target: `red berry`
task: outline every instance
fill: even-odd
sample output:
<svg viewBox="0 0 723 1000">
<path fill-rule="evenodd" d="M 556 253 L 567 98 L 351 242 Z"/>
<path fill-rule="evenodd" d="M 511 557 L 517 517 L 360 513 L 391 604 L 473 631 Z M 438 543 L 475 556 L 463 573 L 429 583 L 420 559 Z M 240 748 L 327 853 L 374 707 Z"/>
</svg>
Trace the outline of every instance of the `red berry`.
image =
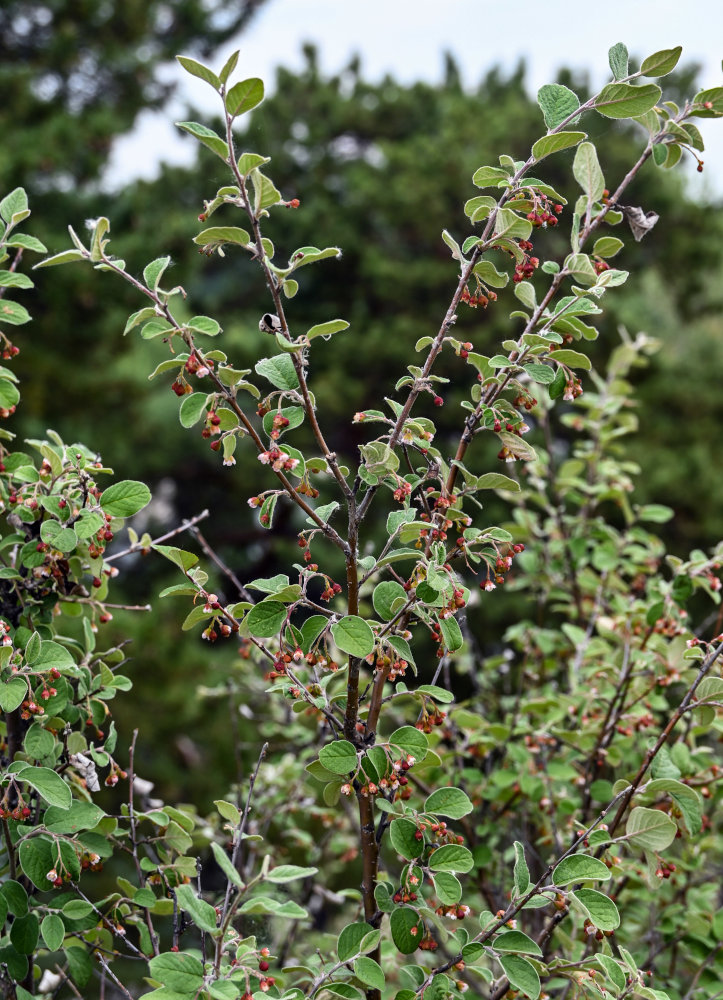
<svg viewBox="0 0 723 1000">
<path fill-rule="evenodd" d="M 444 401 L 442 397 L 438 395 L 435 395 L 433 401 L 434 405 L 440 407 L 443 405 Z"/>
</svg>

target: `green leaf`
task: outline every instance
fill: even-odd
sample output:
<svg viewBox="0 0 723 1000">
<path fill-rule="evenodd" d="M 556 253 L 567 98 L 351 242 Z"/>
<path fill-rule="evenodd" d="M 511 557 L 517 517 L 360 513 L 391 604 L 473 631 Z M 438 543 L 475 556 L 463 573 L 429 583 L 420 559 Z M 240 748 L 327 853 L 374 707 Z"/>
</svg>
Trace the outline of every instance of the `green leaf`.
<svg viewBox="0 0 723 1000">
<path fill-rule="evenodd" d="M 512 239 L 528 239 L 532 231 L 532 223 L 508 208 L 502 208 L 498 210 L 495 225 L 495 235 Z"/>
<path fill-rule="evenodd" d="M 615 256 L 624 246 L 623 241 L 615 237 L 609 236 L 605 236 L 596 240 L 592 250 L 593 256 L 608 258 Z"/>
<path fill-rule="evenodd" d="M 15 385 L 7 378 L 0 378 L 0 406 L 7 409 L 18 404 L 20 397 L 19 392 Z M 0 309 L 4 303 L 0 300 Z"/>
<path fill-rule="evenodd" d="M 212 70 L 199 62 L 189 57 L 177 55 L 176 58 L 180 65 L 190 74 L 208 83 L 217 91 L 221 88 L 221 80 Z"/>
<path fill-rule="evenodd" d="M 576 899 L 586 913 L 593 924 L 601 931 L 613 931 L 620 925 L 620 918 L 617 908 L 612 900 L 602 893 L 592 889 L 583 888 L 569 894 Z"/>
<path fill-rule="evenodd" d="M 372 959 L 366 956 L 362 956 L 354 962 L 354 975 L 365 985 L 377 990 L 383 990 L 385 987 L 385 976 L 379 964 Z"/>
<path fill-rule="evenodd" d="M 334 334 L 345 330 L 350 326 L 349 322 L 339 319 L 335 319 L 314 326 L 309 329 L 306 334 L 307 339 L 311 340 L 319 336 L 321 336 L 327 339 Z"/>
<path fill-rule="evenodd" d="M 509 477 L 503 475 L 498 473 L 487 473 L 477 477 L 476 486 L 477 489 L 491 489 L 517 492 L 521 491 L 519 483 Z"/>
<path fill-rule="evenodd" d="M 497 187 L 500 181 L 509 181 L 509 174 L 502 168 L 491 166 L 481 166 L 474 174 L 472 180 L 474 185 L 481 188 L 490 187 L 492 186 Z"/>
<path fill-rule="evenodd" d="M 215 319 L 205 316 L 194 316 L 184 325 L 193 333 L 198 333 L 208 336 L 217 336 L 221 329 L 220 324 Z"/>
<path fill-rule="evenodd" d="M 555 376 L 555 372 L 550 366 L 543 363 L 531 363 L 524 366 L 524 370 L 534 382 L 541 384 L 548 385 L 552 383 Z"/>
<path fill-rule="evenodd" d="M 55 866 L 57 862 L 57 851 L 54 852 L 50 841 L 44 837 L 35 837 L 21 842 L 18 850 L 20 863 L 23 873 L 40 891 L 46 891 L 50 885 L 47 875 Z"/>
<path fill-rule="evenodd" d="M 279 865 L 265 874 L 265 880 L 269 882 L 285 884 L 286 882 L 302 878 L 306 878 L 318 873 L 318 869 L 314 867 L 304 867 L 293 865 Z"/>
<path fill-rule="evenodd" d="M 417 824 L 407 818 L 400 818 L 392 821 L 390 825 L 390 842 L 395 851 L 403 857 L 409 860 L 413 860 L 421 856 L 425 846 L 423 837 L 419 839 L 416 836 L 418 829 Z"/>
<path fill-rule="evenodd" d="M 438 621 L 444 643 L 447 648 L 451 653 L 462 647 L 464 641 L 459 624 L 454 616 L 446 618 L 438 618 Z"/>
<path fill-rule="evenodd" d="M 41 725 L 36 723 L 30 726 L 25 736 L 23 743 L 24 750 L 30 759 L 39 760 L 51 753 L 55 745 L 55 737 Z"/>
<path fill-rule="evenodd" d="M 675 838 L 677 831 L 677 825 L 671 818 L 661 811 L 640 806 L 635 808 L 631 811 L 626 824 L 626 836 L 630 839 L 634 839 L 637 845 L 652 851 L 661 851 L 668 847 Z"/>
<path fill-rule="evenodd" d="M 228 161 L 229 153 L 227 143 L 212 130 L 201 124 L 194 122 L 176 122 L 176 126 L 192 135 L 224 160 Z"/>
<path fill-rule="evenodd" d="M 41 241 L 33 237 L 26 234 L 19 233 L 10 237 L 7 241 L 6 245 L 10 247 L 19 247 L 40 253 L 47 253 L 47 249 Z"/>
<path fill-rule="evenodd" d="M 562 349 L 554 352 L 550 355 L 551 359 L 572 368 L 577 368 L 587 370 L 591 370 L 591 362 L 588 356 L 579 352 L 567 349 Z"/>
<path fill-rule="evenodd" d="M 177 992 L 194 996 L 201 991 L 204 983 L 203 965 L 196 957 L 184 952 L 161 954 L 151 959 L 149 965 L 151 976 L 164 985 L 169 987 Z"/>
<path fill-rule="evenodd" d="M 114 517 L 120 517 L 124 518 L 133 516 L 145 507 L 151 500 L 150 489 L 141 481 L 125 480 L 108 487 L 101 495 L 99 503 L 104 512 Z"/>
<path fill-rule="evenodd" d="M 501 933 L 494 939 L 493 946 L 496 951 L 502 951 L 529 954 L 542 957 L 543 953 L 541 949 L 537 943 L 527 935 L 518 930 L 509 930 Z"/>
<path fill-rule="evenodd" d="M 370 930 L 370 926 L 366 923 L 358 922 L 347 925 L 343 928 L 338 937 L 337 944 L 337 954 L 340 962 L 345 962 L 359 954 L 361 942 Z"/>
<path fill-rule="evenodd" d="M 162 276 L 171 261 L 170 255 L 160 258 L 156 259 L 147 265 L 143 273 L 144 282 L 151 291 L 157 290 Z"/>
<path fill-rule="evenodd" d="M 6 901 L 9 912 L 16 916 L 23 916 L 28 910 L 28 896 L 26 891 L 20 883 L 12 879 L 8 879 L 0 884 L 0 893 Z M 43 887 L 47 888 L 47 881 Z"/>
<path fill-rule="evenodd" d="M 401 601 L 402 605 L 406 603 L 408 596 L 403 587 L 396 581 L 383 581 L 376 586 L 372 597 L 374 608 L 377 614 L 386 621 L 390 621 L 394 616 L 393 604 L 397 601 Z"/>
<path fill-rule="evenodd" d="M 32 766 L 24 768 L 15 775 L 16 780 L 29 785 L 37 791 L 49 805 L 65 809 L 70 808 L 72 798 L 70 788 L 56 772 L 49 768 Z"/>
<path fill-rule="evenodd" d="M 558 886 L 564 886 L 577 881 L 583 881 L 587 879 L 606 880 L 611 877 L 609 869 L 600 859 L 584 855 L 571 855 L 560 863 L 553 872 L 553 883 Z"/>
<path fill-rule="evenodd" d="M 99 824 L 106 814 L 101 808 L 90 802 L 73 799 L 70 808 L 66 809 L 53 806 L 46 811 L 44 822 L 47 828 L 54 833 L 74 835 L 84 830 L 92 830 Z"/>
<path fill-rule="evenodd" d="M 235 50 L 229 57 L 219 75 L 219 78 L 222 84 L 226 84 L 231 74 L 235 69 L 238 61 L 240 50 Z"/>
<path fill-rule="evenodd" d="M 256 638 L 270 638 L 278 634 L 287 619 L 287 608 L 279 601 L 267 600 L 255 605 L 250 611 L 245 621 L 251 635 Z"/>
<path fill-rule="evenodd" d="M 182 884 L 174 890 L 179 907 L 189 915 L 194 924 L 203 931 L 213 934 L 217 932 L 217 918 L 215 908 L 198 897 L 189 884 Z"/>
<path fill-rule="evenodd" d="M 571 131 L 569 132 L 561 132 L 550 135 L 544 136 L 537 140 L 532 147 L 532 156 L 538 161 L 556 152 L 575 146 L 587 137 L 585 132 Z"/>
<path fill-rule="evenodd" d="M 14 225 L 26 218 L 29 213 L 27 195 L 25 191 L 22 187 L 16 187 L 0 201 L 0 218 L 6 225 L 10 224 Z"/>
<path fill-rule="evenodd" d="M 604 177 L 600 167 L 595 146 L 591 143 L 585 142 L 578 147 L 573 164 L 573 174 L 590 202 L 598 201 L 602 195 L 605 185 Z"/>
<path fill-rule="evenodd" d="M 18 303 L 4 299 L 3 298 L 0 302 L 0 322 L 4 322 L 13 325 L 22 325 L 30 321 L 31 317 L 27 309 Z"/>
<path fill-rule="evenodd" d="M 636 117 L 644 114 L 657 104 L 661 96 L 661 88 L 654 84 L 650 84 L 642 86 L 634 86 L 624 83 L 615 83 L 605 86 L 596 99 L 595 110 L 608 118 L 621 119 Z"/>
<path fill-rule="evenodd" d="M 278 389 L 290 391 L 299 388 L 299 383 L 292 359 L 286 353 L 263 359 L 255 365 L 255 371 L 266 379 Z"/>
<path fill-rule="evenodd" d="M 82 988 L 88 983 L 92 976 L 94 969 L 93 961 L 83 945 L 73 946 L 68 944 L 63 950 L 68 966 L 69 978 L 74 981 L 76 985 Z"/>
<path fill-rule="evenodd" d="M 47 257 L 34 266 L 33 270 L 80 261 L 86 260 L 87 256 L 79 250 L 75 249 L 70 249 L 48 257 Z"/>
<path fill-rule="evenodd" d="M 331 626 L 331 631 L 334 641 L 340 650 L 352 656 L 363 658 L 373 652 L 375 641 L 374 634 L 368 623 L 363 619 L 355 615 L 350 615 L 343 618 Z"/>
<path fill-rule="evenodd" d="M 203 230 L 198 235 L 194 237 L 193 242 L 201 246 L 215 245 L 218 246 L 227 243 L 239 245 L 246 247 L 252 241 L 247 231 L 239 227 L 223 226 L 214 226 Z"/>
<path fill-rule="evenodd" d="M 0 710 L 7 712 L 12 712 L 19 707 L 29 694 L 27 681 L 20 677 L 12 677 L 6 682 L 0 683 Z"/>
<path fill-rule="evenodd" d="M 549 131 L 558 126 L 579 108 L 580 102 L 576 94 L 568 88 L 559 84 L 544 85 L 538 92 L 537 100 L 542 112 Z"/>
<path fill-rule="evenodd" d="M 440 902 L 444 905 L 453 905 L 459 902 L 462 897 L 462 888 L 461 884 L 454 874 L 442 871 L 434 873 L 433 880 L 436 894 Z"/>
<path fill-rule="evenodd" d="M 212 841 L 211 846 L 214 857 L 219 866 L 230 882 L 240 888 L 244 885 L 240 875 L 233 865 L 229 857 L 220 845 Z"/>
<path fill-rule="evenodd" d="M 201 418 L 205 414 L 209 398 L 208 394 L 204 393 L 194 393 L 184 396 L 181 402 L 179 410 L 179 419 L 182 426 L 188 428 L 194 426 Z"/>
<path fill-rule="evenodd" d="M 264 85 L 262 80 L 258 78 L 249 78 L 235 84 L 229 91 L 226 97 L 226 108 L 230 115 L 235 117 L 251 110 L 262 102 L 264 95 Z"/>
<path fill-rule="evenodd" d="M 601 968 L 605 973 L 618 991 L 622 991 L 626 985 L 626 974 L 615 960 L 609 956 L 600 953 L 595 956 L 595 959 Z"/>
<path fill-rule="evenodd" d="M 401 636 L 391 635 L 386 637 L 386 640 L 399 656 L 413 666 L 415 665 L 414 657 L 408 641 Z"/>
<path fill-rule="evenodd" d="M 474 866 L 474 860 L 470 851 L 464 846 L 452 844 L 448 844 L 434 850 L 431 854 L 429 860 L 429 866 L 432 871 L 469 872 Z"/>
<path fill-rule="evenodd" d="M 521 281 L 515 285 L 514 291 L 515 297 L 521 301 L 525 307 L 532 311 L 535 310 L 537 305 L 535 291 L 534 287 L 531 282 L 525 281 Z"/>
<path fill-rule="evenodd" d="M 28 276 L 20 272 L 14 272 L 7 270 L 0 270 L 0 287 L 33 288 L 34 284 Z"/>
<path fill-rule="evenodd" d="M 28 955 L 33 954 L 37 946 L 39 934 L 39 925 L 37 916 L 34 912 L 30 912 L 23 916 L 15 919 L 10 930 L 10 939 L 13 946 L 19 954 Z"/>
<path fill-rule="evenodd" d="M 40 929 L 43 940 L 48 950 L 52 952 L 58 950 L 62 945 L 65 935 L 65 926 L 60 916 L 56 914 L 47 914 L 42 921 Z"/>
<path fill-rule="evenodd" d="M 676 66 L 680 58 L 682 51 L 682 45 L 671 49 L 661 50 L 646 58 L 641 65 L 641 72 L 643 76 L 658 78 L 668 75 Z"/>
<path fill-rule="evenodd" d="M 333 773 L 345 775 L 357 769 L 358 761 L 356 750 L 352 744 L 345 740 L 337 740 L 323 747 L 319 753 L 319 759 L 323 766 Z"/>
<path fill-rule="evenodd" d="M 645 787 L 645 795 L 656 795 L 661 792 L 667 792 L 680 810 L 687 828 L 692 835 L 700 831 L 702 823 L 702 805 L 700 797 L 695 789 L 676 780 L 668 778 L 661 778 L 649 782 Z M 715 677 L 708 680 L 716 680 L 723 686 L 722 682 Z M 699 693 L 703 684 L 698 689 Z M 717 701 L 720 692 L 716 696 Z"/>
<path fill-rule="evenodd" d="M 460 789 L 452 787 L 444 787 L 436 790 L 426 798 L 424 812 L 440 815 L 454 819 L 459 819 L 473 811 L 473 805 L 465 792 Z"/>
<path fill-rule="evenodd" d="M 174 546 L 167 546 L 160 544 L 153 544 L 152 548 L 186 572 L 198 562 L 198 557 L 193 553 L 181 549 Z"/>
<path fill-rule="evenodd" d="M 509 280 L 509 275 L 503 272 L 498 271 L 494 264 L 490 261 L 486 260 L 482 260 L 474 267 L 473 271 L 485 284 L 495 288 L 505 287 Z"/>
<path fill-rule="evenodd" d="M 529 870 L 526 861 L 524 851 L 524 846 L 520 841 L 514 842 L 515 860 L 513 874 L 513 878 L 515 890 L 517 896 L 522 896 L 529 890 L 530 884 Z"/>
<path fill-rule="evenodd" d="M 414 756 L 416 762 L 420 762 L 426 757 L 429 746 L 426 736 L 419 730 L 412 726 L 403 726 L 393 732 L 388 739 L 388 744 L 393 754 L 401 753 Z"/>
<path fill-rule="evenodd" d="M 397 949 L 403 954 L 412 954 L 418 947 L 423 937 L 424 929 L 420 918 L 413 908 L 406 906 L 397 906 L 390 916 L 390 928 L 393 941 Z"/>
<path fill-rule="evenodd" d="M 627 47 L 622 43 L 617 43 L 610 48 L 608 55 L 609 64 L 615 80 L 619 80 L 625 78 L 628 74 L 629 57 Z"/>
<path fill-rule="evenodd" d="M 65 916 L 72 920 L 83 919 L 88 916 L 93 912 L 93 906 L 91 903 L 81 899 L 72 899 L 63 905 L 62 911 Z"/>
<path fill-rule="evenodd" d="M 537 1000 L 540 994 L 541 988 L 539 976 L 533 965 L 525 958 L 515 955 L 507 955 L 498 959 L 511 985 L 520 991 L 531 1000 Z"/>
</svg>

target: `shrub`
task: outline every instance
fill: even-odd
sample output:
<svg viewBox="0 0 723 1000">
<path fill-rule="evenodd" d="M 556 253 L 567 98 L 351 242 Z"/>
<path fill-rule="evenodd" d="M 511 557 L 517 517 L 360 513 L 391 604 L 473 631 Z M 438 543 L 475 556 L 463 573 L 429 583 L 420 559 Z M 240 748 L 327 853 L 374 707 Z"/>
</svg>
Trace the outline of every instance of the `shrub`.
<svg viewBox="0 0 723 1000">
<path fill-rule="evenodd" d="M 282 265 L 264 228 L 272 210 L 293 210 L 265 172 L 267 156 L 233 149 L 233 123 L 264 98 L 260 79 L 229 84 L 239 53 L 217 73 L 186 57 L 182 66 L 218 91 L 224 106 L 224 135 L 192 121 L 180 124 L 225 162 L 231 181 L 204 204 L 196 243 L 204 254 L 239 254 L 259 270 L 271 299 L 259 325 L 271 348 L 250 370 L 241 370 L 205 339 L 222 333 L 216 318 L 193 315 L 181 287 L 169 287 L 169 256 L 147 263 L 140 279 L 109 251 L 109 220 L 96 219 L 88 246 L 70 229 L 74 245 L 38 266 L 85 262 L 130 282 L 144 302 L 125 328 L 168 344 L 169 357 L 154 370 L 180 399 L 179 415 L 232 468 L 238 444 L 256 449 L 259 481 L 229 491 L 229 503 L 251 508 L 271 532 L 278 503 L 293 505 L 300 556 L 287 573 L 245 582 L 204 542 L 201 548 L 218 575 L 214 585 L 195 552 L 130 532 L 130 547 L 107 553 L 115 532 L 150 499 L 139 481 L 97 486 L 106 470 L 92 452 L 56 437 L 27 443 L 42 459 L 2 446 L 2 501 L 9 532 L 2 540 L 2 708 L 5 714 L 1 966 L 6 997 L 87 994 L 99 979 L 101 995 L 224 1000 L 251 995 L 440 998 L 468 989 L 491 1000 L 507 996 L 693 998 L 720 982 L 722 918 L 715 875 L 720 868 L 719 768 L 721 615 L 704 604 L 719 605 L 721 550 L 674 559 L 646 526 L 669 519 L 668 508 L 631 503 L 635 469 L 620 442 L 635 426 L 628 373 L 655 347 L 648 336 L 623 333 L 603 372 L 594 373 L 586 351 L 604 295 L 629 277 L 610 263 L 625 247 L 607 228 L 627 222 L 637 240 L 656 222 L 654 213 L 623 204 L 627 187 L 649 159 L 666 168 L 703 147 L 693 118 L 723 116 L 723 87 L 700 92 L 678 109 L 650 81 L 673 70 L 680 48 L 655 53 L 631 74 L 624 45 L 609 52 L 614 81 L 583 103 L 564 85 L 543 86 L 538 96 L 547 129 L 526 160 L 479 167 L 472 181 L 485 191 L 464 205 L 474 232 L 461 242 L 442 233 L 458 274 L 436 334 L 418 340 L 421 364 L 410 364 L 390 395 L 352 419 L 372 428 L 356 459 L 329 450 L 311 386 L 314 354 L 349 325 L 334 317 L 299 335 L 286 316 L 306 266 L 338 257 L 338 248 L 300 247 Z M 119 764 L 108 702 L 131 681 L 121 673 L 124 649 L 99 650 L 95 631 L 109 618 L 108 586 L 116 561 L 151 548 L 176 565 L 183 580 L 162 593 L 191 601 L 184 628 L 198 628 L 209 643 L 240 642 L 240 663 L 218 690 L 243 707 L 233 748 L 256 744 L 255 764 L 209 817 L 157 800 L 134 770 L 134 735 L 127 764 Z M 593 144 L 581 128 L 586 114 L 635 119 L 643 128 L 642 154 L 610 193 Z M 509 338 L 495 355 L 452 336 L 459 309 L 501 309 L 514 288 Z M 18 269 L 22 252 L 45 249 L 15 228 L 30 214 L 19 188 L 0 203 L 6 260 L 2 289 L 32 284 Z M 464 412 L 457 440 L 436 441 L 434 416 L 447 390 L 433 365 L 443 351 L 457 357 Z M 530 172 L 549 156 L 574 148 L 575 204 Z M 562 261 L 538 259 L 531 242 L 568 218 L 571 251 Z M 503 635 L 493 633 L 495 590 L 503 586 L 514 594 L 519 618 Z M 510 497 L 510 523 L 488 525 L 481 500 L 488 490 Z M 11 372 L 2 368 L 0 396 L 7 416 L 20 397 Z M 23 307 L 4 298 L 0 318 L 14 325 L 30 319 Z M 101 790 L 99 770 L 107 786 L 128 779 L 123 805 Z M 366 531 L 372 509 L 384 513 L 384 539 Z M 303 452 L 289 441 L 303 423 L 315 442 Z M 111 891 L 94 872 L 112 859 Z M 507 474 L 491 470 L 490 440 Z"/>
</svg>

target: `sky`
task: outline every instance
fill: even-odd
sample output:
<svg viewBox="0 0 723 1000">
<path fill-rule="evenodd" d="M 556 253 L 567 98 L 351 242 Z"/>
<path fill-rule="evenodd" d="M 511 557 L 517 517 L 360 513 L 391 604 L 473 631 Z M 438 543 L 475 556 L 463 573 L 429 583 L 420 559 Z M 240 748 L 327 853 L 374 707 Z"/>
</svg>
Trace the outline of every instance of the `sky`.
<svg viewBox="0 0 723 1000">
<path fill-rule="evenodd" d="M 403 83 L 441 80 L 446 50 L 458 62 L 464 84 L 471 87 L 495 65 L 511 71 L 522 58 L 525 62 L 527 87 L 532 95 L 545 83 L 553 82 L 560 66 L 589 71 L 592 87 L 610 81 L 607 50 L 621 40 L 639 60 L 661 49 L 683 45 L 683 61 L 701 64 L 700 82 L 703 87 L 723 86 L 723 4 L 718 0 L 607 0 L 603 3 L 583 3 L 573 0 L 268 0 L 247 31 L 219 51 L 212 61 L 217 70 L 234 49 L 241 48 L 238 72 L 244 77 L 260 76 L 272 90 L 277 65 L 299 70 L 303 65 L 302 44 L 311 41 L 318 47 L 321 70 L 332 74 L 344 67 L 355 53 L 361 57 L 363 76 L 375 82 L 388 73 Z M 179 80 L 177 95 L 163 112 L 143 114 L 132 134 L 117 141 L 104 184 L 110 190 L 136 177 L 153 178 L 161 160 L 174 163 L 192 163 L 198 144 L 181 138 L 172 121 L 184 119 L 187 103 L 214 112 L 218 100 L 209 87 L 170 64 L 163 68 L 164 79 Z M 704 174 L 690 177 L 705 192 L 723 195 L 723 123 L 697 119 L 706 143 Z"/>
</svg>

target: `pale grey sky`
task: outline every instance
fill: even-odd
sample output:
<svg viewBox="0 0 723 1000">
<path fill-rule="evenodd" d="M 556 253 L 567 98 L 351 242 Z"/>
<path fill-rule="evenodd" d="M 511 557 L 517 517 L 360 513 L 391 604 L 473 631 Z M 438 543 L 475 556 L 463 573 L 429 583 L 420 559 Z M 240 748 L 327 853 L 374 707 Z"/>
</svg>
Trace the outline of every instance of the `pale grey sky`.
<svg viewBox="0 0 723 1000">
<path fill-rule="evenodd" d="M 719 0 L 607 0 L 600 4 L 557 0 L 300 0 L 268 0 L 248 31 L 234 44 L 228 44 L 213 62 L 217 69 L 232 50 L 241 47 L 239 70 L 243 76 L 259 76 L 272 87 L 278 64 L 297 70 L 303 63 L 300 46 L 309 40 L 318 46 L 321 67 L 330 73 L 341 69 L 356 52 L 361 56 L 364 77 L 378 81 L 386 72 L 405 83 L 420 79 L 434 82 L 441 78 L 444 50 L 450 51 L 459 64 L 465 84 L 472 86 L 496 63 L 509 70 L 523 57 L 527 66 L 527 85 L 533 95 L 542 84 L 553 81 L 559 66 L 588 70 L 593 87 L 609 80 L 607 52 L 611 45 L 622 40 L 632 55 L 642 58 L 658 50 L 683 45 L 683 60 L 702 64 L 700 80 L 704 87 L 723 85 L 723 6 Z M 197 143 L 181 139 L 171 122 L 185 116 L 185 103 L 215 109 L 213 92 L 204 84 L 170 65 L 163 72 L 181 80 L 177 98 L 162 113 L 144 114 L 133 134 L 117 142 L 105 183 L 112 189 L 137 176 L 153 177 L 160 160 L 186 164 L 194 159 Z M 706 141 L 706 172 L 691 179 L 703 189 L 723 193 L 723 121 L 698 121 Z"/>
</svg>

